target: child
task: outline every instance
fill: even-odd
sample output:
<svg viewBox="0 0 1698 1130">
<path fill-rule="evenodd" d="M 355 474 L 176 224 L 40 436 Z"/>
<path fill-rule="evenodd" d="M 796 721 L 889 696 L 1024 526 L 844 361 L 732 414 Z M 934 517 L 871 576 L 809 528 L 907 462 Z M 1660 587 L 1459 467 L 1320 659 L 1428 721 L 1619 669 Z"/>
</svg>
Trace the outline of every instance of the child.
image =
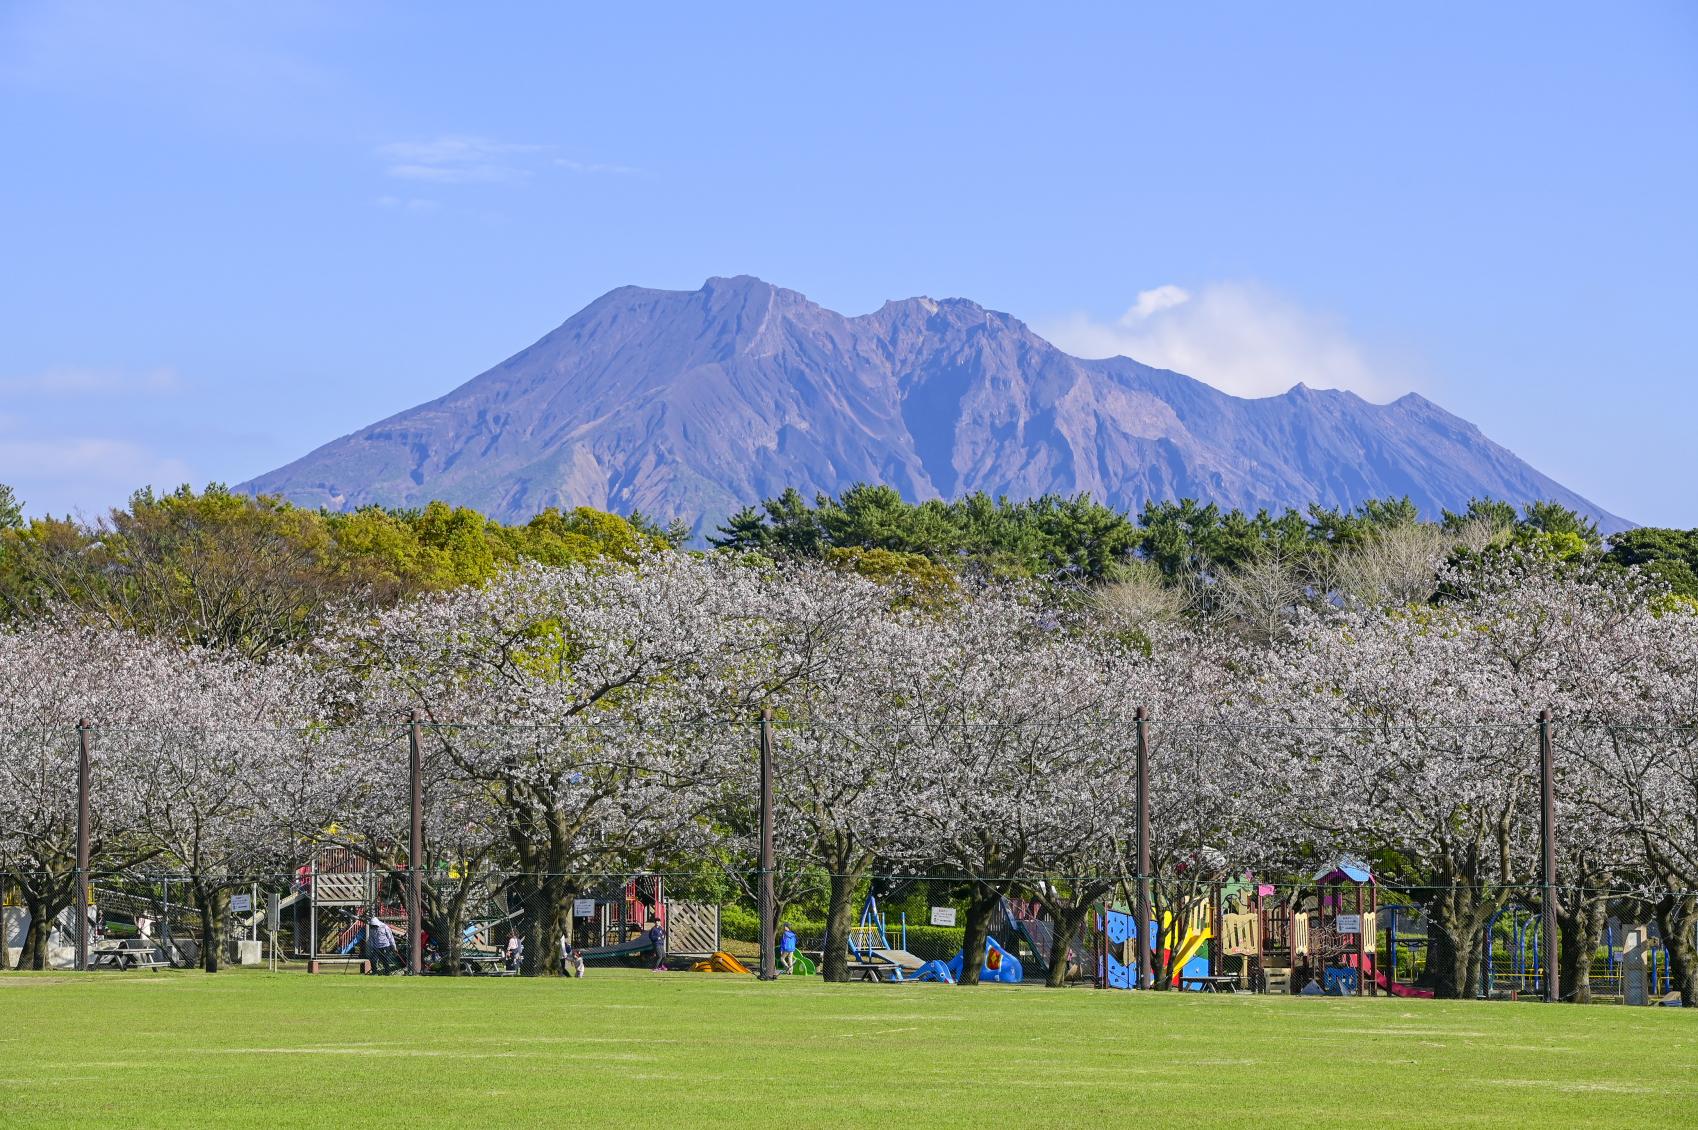
<svg viewBox="0 0 1698 1130">
<path fill-rule="evenodd" d="M 782 927 L 782 932 L 780 940 L 780 960 L 785 974 L 793 974 L 795 969 L 795 959 L 797 944 L 797 938 L 792 928 L 786 923 Z"/>
</svg>

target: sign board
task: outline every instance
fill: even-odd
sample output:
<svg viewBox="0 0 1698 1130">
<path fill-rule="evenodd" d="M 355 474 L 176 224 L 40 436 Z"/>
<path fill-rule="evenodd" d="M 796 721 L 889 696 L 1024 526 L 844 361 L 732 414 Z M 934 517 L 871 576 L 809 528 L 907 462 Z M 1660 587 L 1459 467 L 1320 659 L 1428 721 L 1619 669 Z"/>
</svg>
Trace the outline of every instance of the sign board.
<svg viewBox="0 0 1698 1130">
<path fill-rule="evenodd" d="M 596 901 L 592 898 L 578 898 L 573 900 L 573 917 L 578 918 L 593 918 L 596 913 Z"/>
<path fill-rule="evenodd" d="M 252 911 L 252 900 L 250 894 L 233 894 L 230 900 L 230 911 L 240 913 L 245 913 Z"/>
<path fill-rule="evenodd" d="M 272 893 L 267 896 L 267 931 L 274 935 L 279 932 L 280 922 L 280 898 L 276 893 Z"/>
<path fill-rule="evenodd" d="M 1357 934 L 1361 932 L 1362 926 L 1362 915 L 1339 915 L 1336 919 L 1336 929 L 1341 934 Z"/>
<path fill-rule="evenodd" d="M 930 907 L 930 925 L 952 927 L 956 925 L 956 909 L 952 907 Z"/>
</svg>

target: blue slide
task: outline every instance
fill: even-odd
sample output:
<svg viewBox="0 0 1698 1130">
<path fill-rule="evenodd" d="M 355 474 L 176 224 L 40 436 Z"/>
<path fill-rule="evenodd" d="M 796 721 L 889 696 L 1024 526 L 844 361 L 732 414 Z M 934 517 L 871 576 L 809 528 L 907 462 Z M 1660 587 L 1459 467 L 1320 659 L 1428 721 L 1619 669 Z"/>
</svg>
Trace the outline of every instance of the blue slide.
<svg viewBox="0 0 1698 1130">
<path fill-rule="evenodd" d="M 1004 949 L 995 939 L 987 939 L 985 961 L 981 973 L 981 982 L 1020 983 L 1023 979 L 1023 970 L 1020 960 Z M 964 966 L 964 951 L 955 956 L 947 965 L 952 976 L 959 982 Z"/>
</svg>

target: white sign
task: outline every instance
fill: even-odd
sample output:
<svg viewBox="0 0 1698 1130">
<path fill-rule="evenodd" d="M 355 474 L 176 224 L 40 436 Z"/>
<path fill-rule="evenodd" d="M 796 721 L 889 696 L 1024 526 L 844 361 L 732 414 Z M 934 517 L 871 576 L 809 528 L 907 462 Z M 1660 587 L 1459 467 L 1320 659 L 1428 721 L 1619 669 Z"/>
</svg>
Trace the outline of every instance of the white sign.
<svg viewBox="0 0 1698 1130">
<path fill-rule="evenodd" d="M 593 918 L 596 913 L 596 901 L 592 898 L 579 898 L 573 900 L 573 917 L 578 918 Z"/>
<path fill-rule="evenodd" d="M 251 894 L 233 894 L 230 900 L 230 911 L 235 912 L 249 912 L 252 908 Z"/>
<path fill-rule="evenodd" d="M 956 910 L 952 907 L 935 907 L 930 907 L 930 923 L 934 926 L 952 927 L 956 925 Z"/>
<path fill-rule="evenodd" d="M 1336 929 L 1341 934 L 1355 934 L 1360 933 L 1362 926 L 1362 917 L 1358 915 L 1339 915 L 1336 920 Z"/>
</svg>

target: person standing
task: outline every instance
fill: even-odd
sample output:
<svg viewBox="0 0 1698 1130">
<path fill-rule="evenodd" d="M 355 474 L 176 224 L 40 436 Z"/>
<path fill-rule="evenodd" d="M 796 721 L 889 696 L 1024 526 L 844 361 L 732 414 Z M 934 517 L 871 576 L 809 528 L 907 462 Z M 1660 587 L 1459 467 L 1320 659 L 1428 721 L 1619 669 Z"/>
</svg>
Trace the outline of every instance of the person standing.
<svg viewBox="0 0 1698 1130">
<path fill-rule="evenodd" d="M 654 971 L 664 971 L 668 968 L 665 963 L 666 953 L 666 932 L 660 921 L 656 919 L 648 932 L 648 937 L 654 952 L 655 958 Z"/>
<path fill-rule="evenodd" d="M 395 935 L 391 929 L 374 913 L 365 918 L 366 937 L 374 962 L 374 973 L 385 975 L 401 968 L 403 964 L 398 954 Z"/>
<path fill-rule="evenodd" d="M 782 926 L 782 932 L 779 945 L 780 959 L 785 974 L 793 974 L 795 970 L 795 961 L 797 942 L 796 934 L 787 923 Z"/>
</svg>

